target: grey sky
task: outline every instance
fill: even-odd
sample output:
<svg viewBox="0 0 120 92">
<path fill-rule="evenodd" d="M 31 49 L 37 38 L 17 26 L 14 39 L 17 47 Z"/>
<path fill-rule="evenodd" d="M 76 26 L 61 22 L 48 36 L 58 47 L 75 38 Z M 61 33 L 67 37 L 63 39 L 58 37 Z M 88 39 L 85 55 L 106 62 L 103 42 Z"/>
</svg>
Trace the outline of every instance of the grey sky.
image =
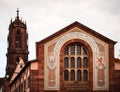
<svg viewBox="0 0 120 92">
<path fill-rule="evenodd" d="M 10 19 L 14 20 L 16 16 L 16 11 L 17 7 L 19 7 L 20 13 L 20 17 L 27 22 L 27 25 L 29 37 L 29 49 L 30 53 L 29 56 L 29 60 L 34 59 L 35 59 L 35 55 L 36 51 L 35 46 L 35 42 L 39 41 L 54 33 L 72 23 L 75 21 L 77 21 L 89 27 L 94 30 L 111 39 L 118 42 L 115 46 L 115 57 L 118 57 L 118 53 L 120 48 L 120 35 L 119 37 L 120 31 L 120 0 L 0 0 L 0 63 L 1 67 L 0 72 L 0 77 L 3 77 L 5 73 L 6 62 L 7 42 L 8 27 L 10 22 Z"/>
</svg>

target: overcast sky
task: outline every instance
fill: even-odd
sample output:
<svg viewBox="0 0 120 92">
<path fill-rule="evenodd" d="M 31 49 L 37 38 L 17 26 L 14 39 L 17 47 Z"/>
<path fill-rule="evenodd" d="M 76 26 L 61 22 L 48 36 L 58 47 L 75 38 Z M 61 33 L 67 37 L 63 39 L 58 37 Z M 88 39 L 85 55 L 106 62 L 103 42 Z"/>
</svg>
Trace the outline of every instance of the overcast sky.
<svg viewBox="0 0 120 92">
<path fill-rule="evenodd" d="M 74 22 L 77 21 L 96 31 L 109 38 L 113 40 L 118 42 L 115 46 L 115 57 L 118 57 L 120 46 L 120 0 L 0 0 L 0 69 L 0 77 L 3 77 L 5 74 L 6 61 L 7 45 L 7 41 L 8 29 L 11 18 L 14 20 L 16 16 L 16 11 L 18 6 L 20 11 L 19 16 L 23 18 L 21 19 L 27 21 L 27 25 L 29 38 L 29 49 L 30 53 L 29 56 L 29 60 L 35 59 L 36 57 L 35 52 L 36 54 L 35 47 L 35 42 L 39 41 L 56 32 Z"/>
</svg>

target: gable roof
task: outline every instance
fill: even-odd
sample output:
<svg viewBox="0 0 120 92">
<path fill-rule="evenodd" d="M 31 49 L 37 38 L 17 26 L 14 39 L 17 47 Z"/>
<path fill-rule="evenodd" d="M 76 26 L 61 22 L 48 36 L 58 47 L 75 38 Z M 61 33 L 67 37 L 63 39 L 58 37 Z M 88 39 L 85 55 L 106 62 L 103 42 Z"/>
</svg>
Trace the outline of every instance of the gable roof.
<svg viewBox="0 0 120 92">
<path fill-rule="evenodd" d="M 22 69 L 23 68 L 25 64 L 22 58 L 20 57 L 19 56 L 19 60 L 17 65 L 16 66 L 15 70 L 14 70 L 12 75 L 11 76 L 10 81 L 13 81 L 14 79 Z"/>
<path fill-rule="evenodd" d="M 86 32 L 96 37 L 96 38 L 100 37 L 98 38 L 102 40 L 105 42 L 114 44 L 117 42 L 115 41 L 114 41 L 104 36 L 97 32 L 82 24 L 76 21 L 75 22 L 60 30 L 53 34 L 42 40 L 38 42 L 35 43 L 38 44 L 45 43 L 55 38 L 56 37 L 61 35 L 62 34 L 75 27 L 77 27 L 84 30 Z"/>
<path fill-rule="evenodd" d="M 12 83 L 11 81 L 10 86 L 20 77 L 21 77 L 22 73 L 24 73 L 24 72 L 31 64 L 32 63 L 37 62 L 39 60 L 37 59 L 33 59 L 35 60 L 28 61 L 25 65 L 21 70 L 21 71 L 18 72 L 17 77 L 16 75 L 13 81 L 12 79 Z"/>
</svg>

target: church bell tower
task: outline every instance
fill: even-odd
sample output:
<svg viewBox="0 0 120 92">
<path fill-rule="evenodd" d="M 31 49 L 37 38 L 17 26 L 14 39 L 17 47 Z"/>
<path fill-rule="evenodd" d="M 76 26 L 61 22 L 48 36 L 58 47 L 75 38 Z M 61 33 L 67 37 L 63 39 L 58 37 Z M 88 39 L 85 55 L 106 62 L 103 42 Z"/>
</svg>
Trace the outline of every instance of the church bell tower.
<svg viewBox="0 0 120 92">
<path fill-rule="evenodd" d="M 11 76 L 13 73 L 18 63 L 20 58 L 23 58 L 21 59 L 25 62 L 23 63 L 27 63 L 28 59 L 28 53 L 29 55 L 28 46 L 28 35 L 27 30 L 26 23 L 22 21 L 23 20 L 19 18 L 19 11 L 17 8 L 17 15 L 14 21 L 12 21 L 12 18 L 9 26 L 8 42 L 7 55 L 6 53 L 7 59 L 6 73 L 7 77 L 11 77 Z"/>
</svg>

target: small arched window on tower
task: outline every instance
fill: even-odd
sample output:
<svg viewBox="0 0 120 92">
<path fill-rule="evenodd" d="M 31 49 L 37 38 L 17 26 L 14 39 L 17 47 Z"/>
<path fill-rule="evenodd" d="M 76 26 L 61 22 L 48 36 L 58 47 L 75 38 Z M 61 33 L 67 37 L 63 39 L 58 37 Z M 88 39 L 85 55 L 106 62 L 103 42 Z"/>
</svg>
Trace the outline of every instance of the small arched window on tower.
<svg viewBox="0 0 120 92">
<path fill-rule="evenodd" d="M 16 35 L 16 48 L 21 48 L 21 35 L 20 30 L 17 30 Z"/>
</svg>

